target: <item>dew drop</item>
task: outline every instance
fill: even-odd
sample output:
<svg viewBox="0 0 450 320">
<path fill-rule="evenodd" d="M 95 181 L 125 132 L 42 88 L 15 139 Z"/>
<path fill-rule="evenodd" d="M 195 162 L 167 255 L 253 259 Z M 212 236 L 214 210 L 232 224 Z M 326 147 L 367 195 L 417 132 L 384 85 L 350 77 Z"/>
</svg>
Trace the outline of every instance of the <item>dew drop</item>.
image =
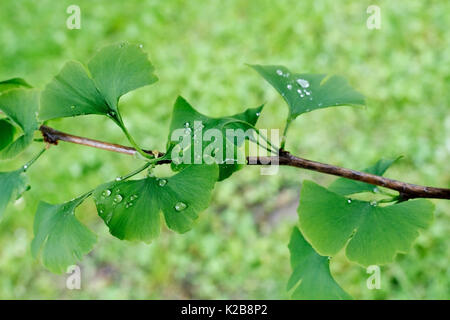
<svg viewBox="0 0 450 320">
<path fill-rule="evenodd" d="M 304 90 L 305 94 L 309 96 L 311 93 L 310 91 Z"/>
<path fill-rule="evenodd" d="M 186 204 L 182 202 L 178 202 L 177 204 L 176 202 L 175 209 L 177 211 L 182 211 L 186 209 L 187 207 L 187 205 Z"/>
<path fill-rule="evenodd" d="M 301 86 L 304 88 L 308 88 L 309 86 L 309 82 L 307 80 L 301 79 L 297 79 L 296 82 Z"/>
<path fill-rule="evenodd" d="M 186 127 L 184 131 L 185 136 L 186 135 L 190 135 L 191 131 L 191 128 L 187 127 Z"/>
<path fill-rule="evenodd" d="M 121 178 L 120 176 L 116 178 L 115 181 L 121 181 L 122 180 L 122 176 Z"/>
<path fill-rule="evenodd" d="M 133 206 L 133 202 L 128 202 L 125 206 L 125 208 L 129 208 Z"/>
<path fill-rule="evenodd" d="M 116 194 L 118 195 L 115 195 L 114 200 L 113 198 L 114 203 L 120 203 L 123 199 L 123 198 L 120 194 Z"/>
<path fill-rule="evenodd" d="M 276 73 L 280 76 L 284 75 L 283 74 L 282 70 L 278 69 L 277 71 L 276 69 Z"/>
<path fill-rule="evenodd" d="M 372 206 L 377 206 L 377 202 L 375 201 L 371 201 L 370 204 Z"/>
<path fill-rule="evenodd" d="M 291 90 L 292 89 L 292 85 L 290 84 L 288 84 L 287 87 L 288 90 Z"/>
<path fill-rule="evenodd" d="M 186 122 L 184 125 L 185 128 L 189 128 L 190 126 L 189 122 Z"/>
<path fill-rule="evenodd" d="M 144 45 L 140 44 L 137 46 L 142 49 L 144 47 L 142 46 Z"/>
<path fill-rule="evenodd" d="M 110 196 L 111 195 L 111 191 L 108 189 L 104 190 L 102 193 L 102 197 L 106 197 L 105 198 Z"/>
<path fill-rule="evenodd" d="M 28 169 L 28 165 L 24 165 L 23 168 L 23 170 L 27 170 Z"/>
<path fill-rule="evenodd" d="M 348 198 L 347 203 L 351 204 L 349 203 L 352 203 L 352 201 L 353 200 L 349 199 Z"/>
<path fill-rule="evenodd" d="M 259 117 L 261 113 L 259 111 L 258 113 L 257 111 L 256 116 Z"/>
<path fill-rule="evenodd" d="M 159 179 L 158 184 L 161 188 L 162 187 L 166 185 L 167 184 L 167 180 L 165 179 Z"/>
</svg>

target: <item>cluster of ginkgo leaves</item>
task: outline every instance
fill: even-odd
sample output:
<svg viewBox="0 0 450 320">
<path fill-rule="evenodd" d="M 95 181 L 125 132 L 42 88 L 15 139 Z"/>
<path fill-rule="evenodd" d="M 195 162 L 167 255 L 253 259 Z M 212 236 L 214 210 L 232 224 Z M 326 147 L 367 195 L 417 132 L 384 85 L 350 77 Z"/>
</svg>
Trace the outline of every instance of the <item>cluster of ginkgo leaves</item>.
<svg viewBox="0 0 450 320">
<path fill-rule="evenodd" d="M 215 183 L 229 177 L 244 166 L 235 162 L 219 162 L 208 164 L 176 164 L 171 157 L 172 151 L 177 145 L 170 140 L 172 131 L 184 127 L 192 139 L 196 131 L 193 124 L 200 120 L 204 129 L 216 129 L 223 132 L 223 149 L 230 146 L 236 150 L 235 157 L 245 150 L 242 142 L 227 140 L 225 129 L 254 129 L 259 133 L 255 126 L 264 106 L 249 109 L 239 114 L 218 118 L 211 118 L 196 111 L 184 98 L 180 97 L 175 101 L 166 152 L 161 156 L 144 152 L 128 131 L 121 116 L 119 105 L 120 97 L 126 93 L 157 81 L 152 64 L 140 46 L 121 43 L 104 47 L 85 65 L 75 61 L 69 61 L 42 91 L 32 88 L 24 79 L 16 78 L 0 82 L 0 159 L 14 158 L 33 142 L 42 143 L 42 139 L 34 139 L 41 123 L 58 118 L 96 114 L 108 117 L 120 127 L 140 156 L 143 166 L 125 176 L 115 178 L 72 200 L 61 204 L 39 203 L 34 222 L 34 238 L 31 245 L 33 255 L 42 259 L 44 265 L 53 272 L 61 273 L 93 249 L 97 236 L 76 218 L 75 210 L 86 199 L 93 197 L 99 215 L 108 227 L 112 235 L 120 239 L 149 242 L 158 237 L 161 227 L 161 212 L 167 227 L 181 234 L 190 230 L 199 213 L 208 206 Z M 399 196 L 365 183 L 339 178 L 327 188 L 310 181 L 304 181 L 301 190 L 298 227 L 294 228 L 289 246 L 293 272 L 287 286 L 294 299 L 344 299 L 351 298 L 335 281 L 329 270 L 330 258 L 345 248 L 347 259 L 364 266 L 392 262 L 398 252 L 407 252 L 421 228 L 426 228 L 432 219 L 433 205 L 427 200 L 414 200 L 399 202 Z M 290 123 L 301 114 L 322 108 L 346 105 L 364 105 L 364 97 L 352 88 L 343 77 L 318 74 L 296 74 L 281 66 L 251 65 L 254 69 L 278 91 L 287 103 L 289 110 L 285 128 L 286 133 Z M 45 148 L 28 162 L 13 171 L 0 173 L 0 219 L 9 203 L 17 199 L 28 189 L 26 172 L 44 152 Z M 169 161 L 174 174 L 169 177 L 156 177 L 152 169 L 163 161 Z M 381 160 L 365 172 L 382 175 L 395 160 Z M 368 199 L 357 195 L 365 193 L 376 196 L 377 201 Z M 146 169 L 148 173 L 140 179 L 131 179 Z M 273 152 L 280 151 L 269 142 Z M 283 149 L 286 138 L 284 134 L 281 144 Z M 193 152 L 189 148 L 183 152 Z"/>
</svg>

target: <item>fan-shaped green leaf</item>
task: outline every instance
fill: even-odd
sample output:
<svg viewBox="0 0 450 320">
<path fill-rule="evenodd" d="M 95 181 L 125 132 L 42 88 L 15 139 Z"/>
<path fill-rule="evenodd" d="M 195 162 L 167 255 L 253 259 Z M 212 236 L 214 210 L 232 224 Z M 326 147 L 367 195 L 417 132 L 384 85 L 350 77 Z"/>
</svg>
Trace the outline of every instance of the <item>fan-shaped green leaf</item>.
<svg viewBox="0 0 450 320">
<path fill-rule="evenodd" d="M 217 165 L 191 165 L 171 177 L 158 179 L 153 177 L 148 177 L 139 180 L 121 181 L 111 182 L 98 187 L 94 193 L 94 197 L 97 207 L 98 213 L 108 226 L 112 235 L 120 239 L 137 240 L 149 242 L 159 236 L 160 230 L 160 211 L 163 212 L 167 226 L 176 232 L 183 233 L 191 229 L 193 223 L 197 217 L 199 212 L 207 208 L 211 196 L 211 192 L 218 177 L 218 170 Z"/>
<path fill-rule="evenodd" d="M 88 66 L 98 90 L 101 92 L 109 106 L 112 110 L 117 112 L 117 104 L 119 99 L 123 94 L 136 89 L 156 82 L 159 79 L 153 74 L 154 68 L 147 56 L 139 46 L 125 43 L 111 45 L 103 48 L 96 54 L 88 64 Z"/>
<path fill-rule="evenodd" d="M 57 273 L 65 272 L 68 266 L 72 265 L 83 258 L 81 257 L 91 251 L 97 239 L 96 235 L 85 226 L 75 217 L 74 211 L 83 201 L 87 197 L 84 196 L 65 203 L 53 205 L 45 202 L 41 202 L 38 207 L 35 217 L 34 226 L 34 238 L 31 245 L 32 254 L 35 258 L 41 253 L 43 264 L 51 271 Z"/>
<path fill-rule="evenodd" d="M 266 66 L 258 65 L 251 65 L 258 73 L 278 91 L 288 104 L 289 108 L 289 118 L 293 119 L 303 113 L 322 108 L 346 105 L 362 105 L 365 103 L 364 96 L 352 88 L 344 78 L 335 75 L 328 77 L 323 74 L 304 74 L 292 73 L 285 66 L 270 65 Z"/>
<path fill-rule="evenodd" d="M 15 132 L 15 127 L 8 121 L 4 119 L 0 119 L 0 150 L 1 150 L 7 146 L 13 141 Z"/>
<path fill-rule="evenodd" d="M 11 79 L 0 81 L 0 93 L 11 89 L 23 87 L 27 88 L 31 88 L 32 86 L 27 83 L 24 79 L 20 78 L 11 78 Z"/>
<path fill-rule="evenodd" d="M 88 75 L 87 71 L 81 63 L 75 61 L 71 61 L 66 63 L 60 72 L 46 87 L 41 96 L 41 106 L 39 115 L 40 119 L 45 120 L 62 117 L 74 116 L 88 114 L 107 114 L 110 110 L 103 97 L 96 87 L 94 82 Z"/>
<path fill-rule="evenodd" d="M 364 192 L 376 192 L 376 187 L 370 184 L 358 181 L 348 179 L 344 178 L 337 178 L 328 188 L 329 190 L 342 195 L 347 195 Z M 382 176 L 391 165 L 397 161 L 400 157 L 396 159 L 382 159 L 380 160 L 372 166 L 363 170 L 365 172 L 377 175 Z"/>
<path fill-rule="evenodd" d="M 0 220 L 9 202 L 16 200 L 26 189 L 27 179 L 22 168 L 16 171 L 6 172 L 0 172 Z"/>
<path fill-rule="evenodd" d="M 239 150 L 235 147 L 242 145 L 245 139 L 253 139 L 253 132 L 247 130 L 252 128 L 256 123 L 263 108 L 263 105 L 256 108 L 250 108 L 241 113 L 226 117 L 216 118 L 209 117 L 198 112 L 182 97 L 178 97 L 175 103 L 173 111 L 168 140 L 168 152 L 171 152 L 173 148 L 179 141 L 173 141 L 175 130 L 181 130 L 181 132 L 187 135 L 188 145 L 184 147 L 184 152 L 190 155 L 190 159 L 191 163 L 202 163 L 205 156 L 214 156 L 205 151 L 206 148 L 216 142 L 216 137 L 210 139 L 205 136 L 205 132 L 216 133 L 217 139 L 221 139 L 220 144 L 220 150 L 215 150 L 215 157 L 219 166 L 220 174 L 219 179 L 222 180 L 228 177 L 235 171 L 243 166 L 237 162 Z M 240 138 L 234 139 L 231 135 L 227 137 L 227 130 L 233 130 L 234 133 L 239 134 Z M 202 143 L 200 147 L 196 150 L 196 141 Z M 232 156 L 227 156 L 227 150 L 233 152 Z"/>
<path fill-rule="evenodd" d="M 153 73 L 154 69 L 147 56 L 138 46 L 124 43 L 119 45 L 110 45 L 100 50 L 88 64 L 89 73 L 81 63 L 74 61 L 68 62 L 59 73 L 46 87 L 42 94 L 40 116 L 41 120 L 89 114 L 114 115 L 118 112 L 118 100 L 123 94 L 140 87 L 151 84 L 157 81 L 157 77 Z"/>
<path fill-rule="evenodd" d="M 291 265 L 293 272 L 289 280 L 287 288 L 288 291 L 293 289 L 292 294 L 292 299 L 306 299 L 310 300 L 327 299 L 339 300 L 351 298 L 339 285 L 334 279 L 330 272 L 329 265 L 329 261 L 328 257 L 319 255 L 303 237 L 296 226 L 292 233 L 289 247 L 291 258 Z"/>
<path fill-rule="evenodd" d="M 0 159 L 12 158 L 24 150 L 33 140 L 34 131 L 38 129 L 38 123 L 36 117 L 38 109 L 38 93 L 36 90 L 22 89 L 11 89 L 0 95 L 0 110 L 2 110 L 13 124 L 17 126 L 22 130 L 23 134 L 17 138 L 14 142 L 1 150 L 0 155 Z"/>
<path fill-rule="evenodd" d="M 310 181 L 304 181 L 301 191 L 300 204 L 298 210 L 301 231 L 317 252 L 322 255 L 333 256 L 346 246 L 346 255 L 350 260 L 365 266 L 392 262 L 397 253 L 406 253 L 419 234 L 418 230 L 425 228 L 430 224 L 433 216 L 433 205 L 429 200 L 417 199 L 390 205 L 382 206 L 375 203 L 350 199 L 328 190 Z"/>
</svg>

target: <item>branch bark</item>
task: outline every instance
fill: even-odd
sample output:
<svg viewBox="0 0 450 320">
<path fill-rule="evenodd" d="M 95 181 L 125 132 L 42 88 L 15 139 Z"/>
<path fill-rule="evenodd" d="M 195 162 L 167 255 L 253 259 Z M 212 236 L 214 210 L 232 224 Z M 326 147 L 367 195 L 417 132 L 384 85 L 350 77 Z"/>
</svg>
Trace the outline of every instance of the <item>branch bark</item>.
<svg viewBox="0 0 450 320">
<path fill-rule="evenodd" d="M 450 189 L 431 187 L 412 184 L 346 168 L 341 167 L 309 160 L 295 156 L 286 151 L 282 150 L 278 157 L 248 157 L 247 161 L 249 165 L 260 165 L 270 163 L 278 163 L 285 166 L 290 166 L 342 177 L 367 183 L 372 185 L 379 186 L 398 191 L 402 200 L 406 200 L 416 198 L 425 198 L 450 199 Z M 134 148 L 68 134 L 43 125 L 40 129 L 44 139 L 48 143 L 56 145 L 59 141 L 63 141 L 82 145 L 129 155 L 134 155 L 138 152 Z M 144 152 L 158 156 L 164 155 L 159 152 L 148 150 L 144 150 Z M 158 163 L 170 163 L 170 160 L 163 160 Z"/>
</svg>

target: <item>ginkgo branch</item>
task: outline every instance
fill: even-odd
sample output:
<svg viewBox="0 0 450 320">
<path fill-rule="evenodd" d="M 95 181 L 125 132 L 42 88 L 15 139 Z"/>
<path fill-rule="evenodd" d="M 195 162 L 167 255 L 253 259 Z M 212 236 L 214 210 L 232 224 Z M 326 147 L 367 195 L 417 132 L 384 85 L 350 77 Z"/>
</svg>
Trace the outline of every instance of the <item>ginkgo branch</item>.
<svg viewBox="0 0 450 320">
<path fill-rule="evenodd" d="M 249 165 L 264 165 L 268 163 L 278 163 L 285 166 L 290 166 L 342 177 L 394 190 L 399 192 L 399 199 L 406 200 L 416 198 L 425 198 L 450 199 L 450 189 L 416 185 L 364 172 L 309 160 L 295 156 L 286 151 L 281 150 L 278 157 L 248 157 L 247 161 Z M 43 125 L 40 128 L 45 141 L 48 143 L 57 145 L 58 141 L 63 141 L 115 152 L 124 154 L 133 155 L 137 153 L 136 149 L 131 147 L 106 142 L 68 134 Z M 165 154 L 156 151 L 148 150 L 142 150 L 147 154 L 157 157 L 161 157 Z M 169 159 L 162 159 L 157 163 L 170 163 Z"/>
</svg>

